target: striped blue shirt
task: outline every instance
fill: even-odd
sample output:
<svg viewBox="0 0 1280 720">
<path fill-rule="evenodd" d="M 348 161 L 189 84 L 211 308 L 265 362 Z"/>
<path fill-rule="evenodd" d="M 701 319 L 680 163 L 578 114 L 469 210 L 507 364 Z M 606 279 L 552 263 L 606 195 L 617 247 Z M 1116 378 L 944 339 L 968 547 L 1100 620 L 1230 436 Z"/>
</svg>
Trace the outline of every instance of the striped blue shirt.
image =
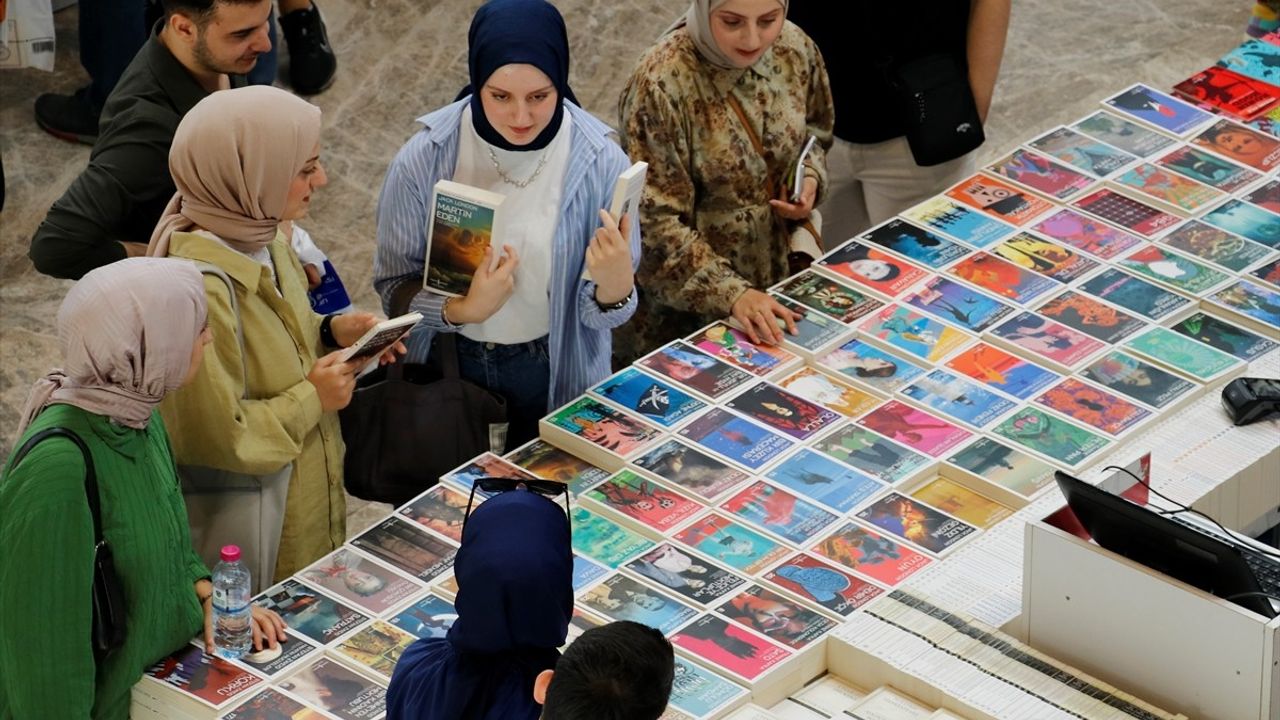
<svg viewBox="0 0 1280 720">
<path fill-rule="evenodd" d="M 594 300 L 595 283 L 581 279 L 587 246 L 599 224 L 598 209 L 608 209 L 617 176 L 631 164 L 614 139 L 611 128 L 568 101 L 564 106 L 572 118 L 569 161 L 565 174 L 559 220 L 554 236 L 550 291 L 550 375 L 549 410 L 566 403 L 611 373 L 611 331 L 633 316 L 636 306 L 635 292 L 625 307 L 604 313 Z M 374 285 L 388 314 L 394 291 L 407 281 L 422 286 L 432 190 L 438 180 L 452 178 L 458 155 L 460 122 L 469 97 L 417 119 L 425 127 L 408 140 L 393 159 L 386 176 L 377 208 L 377 245 L 374 264 Z M 409 362 L 424 362 L 435 332 L 449 331 L 440 314 L 445 297 L 420 290 L 409 306 L 425 317 L 409 337 Z M 638 266 L 641 248 L 638 214 L 630 219 L 630 239 L 633 267 Z"/>
</svg>

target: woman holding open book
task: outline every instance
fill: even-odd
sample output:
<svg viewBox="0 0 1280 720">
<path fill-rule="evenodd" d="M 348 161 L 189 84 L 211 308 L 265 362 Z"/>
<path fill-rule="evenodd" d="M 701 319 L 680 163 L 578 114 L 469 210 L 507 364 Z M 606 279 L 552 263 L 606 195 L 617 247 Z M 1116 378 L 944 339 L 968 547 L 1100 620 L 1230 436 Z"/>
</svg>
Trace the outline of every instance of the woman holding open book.
<svg viewBox="0 0 1280 720">
<path fill-rule="evenodd" d="M 650 164 L 641 212 L 645 253 L 636 278 L 644 291 L 634 320 L 616 333 L 620 362 L 630 362 L 672 338 L 687 335 L 711 321 L 731 315 L 753 341 L 781 342 L 780 323 L 793 333 L 795 315 L 762 291 L 789 274 L 788 257 L 796 225 L 806 220 L 825 189 L 825 149 L 831 145 L 834 111 L 825 68 L 814 42 L 786 19 L 786 0 L 696 0 L 678 22 L 641 59 L 621 95 L 619 109 L 625 148 L 633 160 Z M 789 180 L 810 136 L 817 138 L 804 160 L 798 198 Z"/>
<path fill-rule="evenodd" d="M 461 377 L 505 397 L 509 422 L 508 449 L 536 436 L 538 419 L 610 374 L 611 330 L 630 318 L 637 304 L 632 275 L 639 256 L 639 218 L 613 218 L 606 213 L 617 177 L 631 165 L 605 125 L 580 108 L 568 85 L 569 49 L 563 17 L 546 0 L 492 0 L 479 7 L 469 32 L 470 87 L 460 100 L 418 119 L 425 126 L 400 149 L 388 170 L 378 207 L 378 241 L 373 280 L 388 312 L 411 294 L 409 308 L 425 316 L 408 341 L 411 362 L 424 360 L 436 333 L 456 332 Z M 422 288 L 427 252 L 425 231 L 432 217 L 432 191 L 439 180 L 449 180 L 503 195 L 506 234 L 493 239 L 464 295 L 445 297 Z"/>
</svg>

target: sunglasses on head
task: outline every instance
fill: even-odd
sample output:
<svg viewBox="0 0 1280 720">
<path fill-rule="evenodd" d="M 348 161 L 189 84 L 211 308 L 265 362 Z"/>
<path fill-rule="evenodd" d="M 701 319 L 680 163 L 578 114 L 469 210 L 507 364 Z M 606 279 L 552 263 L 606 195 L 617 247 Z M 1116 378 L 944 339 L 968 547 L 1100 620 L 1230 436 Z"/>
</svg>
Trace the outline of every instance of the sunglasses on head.
<svg viewBox="0 0 1280 720">
<path fill-rule="evenodd" d="M 539 479 L 519 478 L 485 477 L 476 479 L 472 484 L 463 524 L 464 528 L 473 506 L 473 502 L 478 488 L 486 497 L 522 488 L 542 496 L 554 502 L 556 496 L 563 495 L 566 518 L 570 517 L 568 485 L 563 482 Z"/>
</svg>

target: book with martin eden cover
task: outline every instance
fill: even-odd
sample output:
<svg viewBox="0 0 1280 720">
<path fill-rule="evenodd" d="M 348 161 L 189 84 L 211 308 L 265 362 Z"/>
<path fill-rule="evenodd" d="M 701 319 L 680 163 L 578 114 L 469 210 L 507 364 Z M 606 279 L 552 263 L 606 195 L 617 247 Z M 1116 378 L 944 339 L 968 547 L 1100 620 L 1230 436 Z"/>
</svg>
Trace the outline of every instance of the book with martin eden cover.
<svg viewBox="0 0 1280 720">
<path fill-rule="evenodd" d="M 494 237 L 502 238 L 504 229 L 501 207 L 505 199 L 503 195 L 447 180 L 436 182 L 432 196 L 432 210 L 427 229 L 426 266 L 424 276 L 424 288 L 447 296 L 460 296 L 466 293 L 473 277 Z M 496 266 L 500 242 L 495 248 L 495 254 L 490 266 Z"/>
</svg>

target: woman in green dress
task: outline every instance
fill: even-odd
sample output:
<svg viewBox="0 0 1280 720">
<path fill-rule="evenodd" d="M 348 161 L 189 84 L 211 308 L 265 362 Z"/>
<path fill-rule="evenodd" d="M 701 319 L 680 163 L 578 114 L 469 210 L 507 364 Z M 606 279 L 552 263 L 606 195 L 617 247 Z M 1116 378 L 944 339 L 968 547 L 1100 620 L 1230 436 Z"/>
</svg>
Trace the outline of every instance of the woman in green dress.
<svg viewBox="0 0 1280 720">
<path fill-rule="evenodd" d="M 16 464 L 11 456 L 0 475 L 0 718 L 128 718 L 131 688 L 148 666 L 203 632 L 207 652 L 212 650 L 210 572 L 191 547 L 186 514 L 164 425 L 155 409 L 165 395 L 194 377 L 210 337 L 203 277 L 191 262 L 138 257 L 93 270 L 68 292 L 56 320 L 63 363 L 36 383 L 26 406 L 15 449 L 42 430 L 55 427 L 73 431 L 86 445 L 96 471 L 104 539 L 111 548 L 125 603 L 125 637 L 123 644 L 96 660 L 90 640 L 94 537 L 85 484 L 86 465 L 80 450 L 67 437 L 50 437 L 33 445 Z M 284 624 L 276 614 L 254 607 L 254 648 L 285 640 Z"/>
</svg>

